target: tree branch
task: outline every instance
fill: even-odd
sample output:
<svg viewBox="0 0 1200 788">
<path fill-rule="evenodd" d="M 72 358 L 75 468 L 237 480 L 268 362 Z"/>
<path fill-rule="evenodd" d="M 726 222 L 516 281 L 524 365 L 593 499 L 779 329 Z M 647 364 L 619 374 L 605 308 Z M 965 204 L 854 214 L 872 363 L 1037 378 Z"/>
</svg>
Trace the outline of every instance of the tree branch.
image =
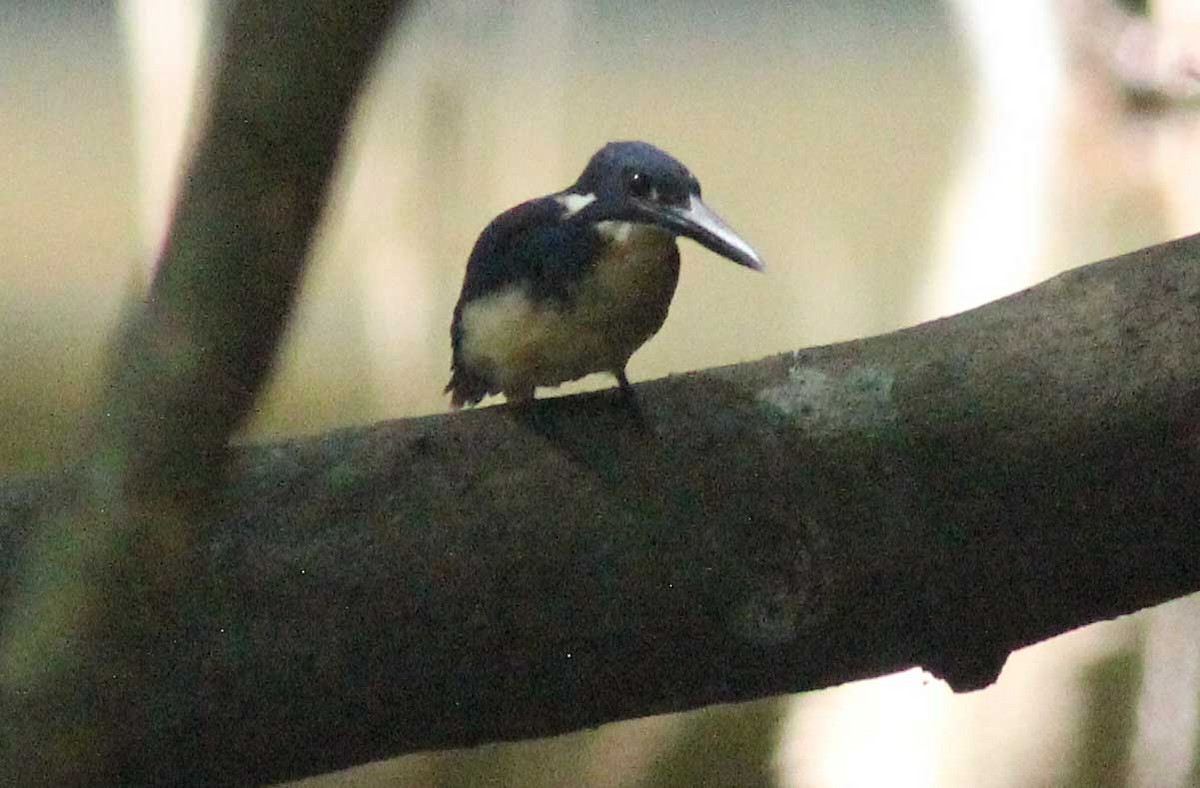
<svg viewBox="0 0 1200 788">
<path fill-rule="evenodd" d="M 203 485 L 196 473 L 219 470 L 225 445 L 248 411 L 271 365 L 305 266 L 354 99 L 395 8 L 397 0 L 303 0 L 240 0 L 231 12 L 218 68 L 208 127 L 193 158 L 145 308 L 129 322 L 114 351 L 98 441 L 131 467 L 121 472 L 145 486 Z"/>
<path fill-rule="evenodd" d="M 180 637 L 185 637 L 193 610 L 207 598 L 206 567 L 194 563 L 218 481 L 224 475 L 227 442 L 251 405 L 271 366 L 305 263 L 355 96 L 400 0 L 239 0 L 229 14 L 206 132 L 193 158 L 147 302 L 129 319 L 115 345 L 87 454 L 58 508 L 8 546 L 0 652 L 0 783 L 14 785 L 128 784 L 145 778 L 147 768 L 187 773 L 193 753 L 150 744 L 160 763 L 145 762 L 146 743 L 165 741 L 157 727 L 197 699 L 191 684 L 179 696 L 169 688 Z"/>
<path fill-rule="evenodd" d="M 638 388 L 650 430 L 640 429 L 610 392 L 389 423 L 236 452 L 215 511 L 185 555 L 203 582 L 168 632 L 172 645 L 145 688 L 165 699 L 123 776 L 134 781 L 251 783 L 308 775 L 415 750 L 546 735 L 641 715 L 816 688 L 921 664 L 962 691 L 990 683 L 1012 650 L 1084 624 L 1200 590 L 1200 432 L 1200 235 L 1081 268 L 971 312 L 891 334 L 648 383 Z M 7 598 L 14 555 L 77 479 L 0 486 L 0 550 Z"/>
</svg>

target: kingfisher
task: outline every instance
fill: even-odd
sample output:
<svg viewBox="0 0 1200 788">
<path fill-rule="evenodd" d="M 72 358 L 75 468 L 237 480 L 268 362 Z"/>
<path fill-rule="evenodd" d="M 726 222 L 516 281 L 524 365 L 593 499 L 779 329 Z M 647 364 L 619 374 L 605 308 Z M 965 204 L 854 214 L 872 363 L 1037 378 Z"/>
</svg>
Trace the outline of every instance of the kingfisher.
<svg viewBox="0 0 1200 788">
<path fill-rule="evenodd" d="M 445 391 L 451 394 L 452 409 L 473 405 L 488 395 L 503 393 L 511 403 L 532 400 L 538 387 L 551 387 L 596 372 L 612 373 L 628 403 L 637 403 L 625 370 L 630 357 L 662 327 L 678 282 L 680 258 L 675 238 L 684 236 L 739 265 L 761 272 L 763 264 L 755 250 L 702 202 L 699 182 L 683 164 L 661 149 L 642 141 L 610 142 L 593 155 L 575 184 L 562 191 L 527 201 L 500 214 L 484 229 L 471 251 L 451 327 L 452 374 Z"/>
</svg>

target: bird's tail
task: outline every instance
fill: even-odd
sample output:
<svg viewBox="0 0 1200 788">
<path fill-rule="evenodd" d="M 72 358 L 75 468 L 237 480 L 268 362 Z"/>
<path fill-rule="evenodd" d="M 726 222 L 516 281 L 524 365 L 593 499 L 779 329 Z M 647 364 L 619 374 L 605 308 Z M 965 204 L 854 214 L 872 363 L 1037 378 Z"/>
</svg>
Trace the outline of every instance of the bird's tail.
<svg viewBox="0 0 1200 788">
<path fill-rule="evenodd" d="M 451 393 L 451 409 L 457 410 L 463 407 L 474 405 L 489 393 L 488 383 L 482 378 L 457 365 L 453 365 L 451 378 L 443 393 Z"/>
</svg>

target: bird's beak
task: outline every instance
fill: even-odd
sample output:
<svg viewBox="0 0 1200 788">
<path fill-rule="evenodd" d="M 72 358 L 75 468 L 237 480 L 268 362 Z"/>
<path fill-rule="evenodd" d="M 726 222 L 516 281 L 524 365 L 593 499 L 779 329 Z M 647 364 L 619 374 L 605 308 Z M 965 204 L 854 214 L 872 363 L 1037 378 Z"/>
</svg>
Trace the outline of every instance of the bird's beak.
<svg viewBox="0 0 1200 788">
<path fill-rule="evenodd" d="M 655 223 L 676 234 L 690 238 L 712 251 L 740 265 L 759 271 L 765 269 L 762 260 L 750 245 L 738 235 L 716 214 L 709 209 L 697 195 L 691 195 L 689 203 L 678 206 L 669 206 L 658 204 L 644 204 L 643 208 L 652 215 Z"/>
</svg>

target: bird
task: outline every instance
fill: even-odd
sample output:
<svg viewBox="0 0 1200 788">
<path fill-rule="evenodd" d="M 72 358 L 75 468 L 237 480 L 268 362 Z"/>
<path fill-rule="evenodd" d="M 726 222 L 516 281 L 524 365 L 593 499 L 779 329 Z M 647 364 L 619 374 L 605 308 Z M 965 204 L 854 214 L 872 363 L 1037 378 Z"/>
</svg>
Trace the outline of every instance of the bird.
<svg viewBox="0 0 1200 788">
<path fill-rule="evenodd" d="M 676 237 L 686 237 L 741 266 L 761 272 L 764 267 L 759 254 L 702 201 L 699 181 L 683 164 L 662 149 L 643 141 L 619 141 L 606 144 L 592 156 L 576 182 L 562 191 L 524 202 L 498 215 L 480 234 L 471 252 L 451 325 L 452 365 L 448 386 L 452 410 L 473 405 L 489 395 L 502 393 L 510 403 L 533 400 L 537 387 L 552 387 L 599 371 L 612 374 L 628 403 L 638 404 L 625 372 L 630 357 L 663 326 L 678 282 L 680 259 Z"/>
</svg>

